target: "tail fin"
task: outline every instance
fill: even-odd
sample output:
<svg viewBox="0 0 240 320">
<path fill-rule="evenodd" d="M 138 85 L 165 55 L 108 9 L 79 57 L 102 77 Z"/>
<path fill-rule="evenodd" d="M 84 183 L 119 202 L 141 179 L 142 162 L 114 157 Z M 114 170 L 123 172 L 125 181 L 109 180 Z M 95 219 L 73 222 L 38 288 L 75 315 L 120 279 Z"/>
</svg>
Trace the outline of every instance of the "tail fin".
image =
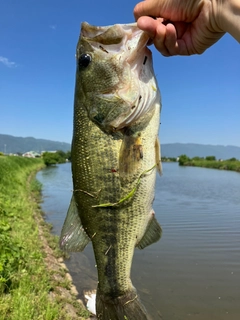
<svg viewBox="0 0 240 320">
<path fill-rule="evenodd" d="M 104 295 L 97 291 L 96 302 L 97 319 L 102 320 L 151 320 L 151 319 L 141 302 L 136 292 L 135 288 L 132 287 L 132 290 L 127 292 L 125 295 L 116 298 L 112 298 Z"/>
</svg>

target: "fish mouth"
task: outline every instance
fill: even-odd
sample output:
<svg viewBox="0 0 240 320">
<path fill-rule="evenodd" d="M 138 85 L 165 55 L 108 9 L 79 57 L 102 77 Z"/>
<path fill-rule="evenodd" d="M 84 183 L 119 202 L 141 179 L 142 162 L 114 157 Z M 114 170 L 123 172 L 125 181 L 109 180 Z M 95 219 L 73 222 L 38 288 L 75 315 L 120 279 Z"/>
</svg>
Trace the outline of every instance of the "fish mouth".
<svg viewBox="0 0 240 320">
<path fill-rule="evenodd" d="M 152 54 L 147 45 L 149 38 L 148 34 L 138 28 L 137 23 L 125 24 L 117 24 L 112 26 L 102 27 L 93 26 L 83 21 L 81 29 L 81 35 L 91 46 L 93 50 L 100 50 L 105 51 L 108 56 L 114 57 L 115 63 L 121 65 L 122 73 L 119 77 L 119 82 L 115 87 L 110 90 L 98 93 L 99 98 L 107 100 L 115 100 L 122 101 L 124 107 L 118 112 L 112 110 L 101 120 L 101 127 L 107 131 L 116 132 L 132 125 L 147 113 L 153 109 L 156 101 L 160 99 L 158 87 L 156 82 L 152 65 Z"/>
<path fill-rule="evenodd" d="M 116 25 L 100 27 L 91 25 L 84 21 L 81 26 L 81 37 L 88 41 L 94 49 L 99 49 L 100 45 L 106 45 L 105 50 L 109 53 L 122 53 L 121 56 L 125 53 L 128 57 L 128 61 L 129 63 L 133 62 L 136 57 L 142 50 L 147 49 L 150 53 L 150 50 L 146 48 L 146 46 L 150 38 L 145 32 L 141 30 L 137 27 L 137 23 L 125 24 L 116 24 Z"/>
<path fill-rule="evenodd" d="M 111 123 L 118 130 L 132 125 L 143 116 L 154 108 L 154 103 L 159 97 L 157 84 L 155 80 L 152 64 L 152 52 L 148 49 L 147 44 L 149 40 L 149 36 L 134 24 L 133 23 L 134 29 L 132 32 L 132 36 L 126 43 L 124 53 L 126 59 L 125 63 L 130 66 L 132 76 L 131 78 L 136 80 L 129 86 L 126 86 L 122 89 L 118 91 L 118 95 L 129 105 L 129 110 L 121 115 Z"/>
</svg>

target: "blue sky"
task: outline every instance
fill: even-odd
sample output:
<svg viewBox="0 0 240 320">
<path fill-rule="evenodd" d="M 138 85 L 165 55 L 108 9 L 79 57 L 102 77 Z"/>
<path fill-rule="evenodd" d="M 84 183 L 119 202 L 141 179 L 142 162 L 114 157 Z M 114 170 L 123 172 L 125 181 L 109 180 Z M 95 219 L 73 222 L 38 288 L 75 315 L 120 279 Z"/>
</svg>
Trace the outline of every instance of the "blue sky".
<svg viewBox="0 0 240 320">
<path fill-rule="evenodd" d="M 135 5 L 138 1 L 132 0 L 113 1 L 109 0 L 68 0 L 1 0 L 0 8 L 0 133 L 17 136 L 41 138 L 65 142 L 71 142 L 73 113 L 73 100 L 75 80 L 75 49 L 79 34 L 81 21 L 85 21 L 95 25 L 109 25 L 117 23 L 129 23 L 134 21 L 132 12 Z M 163 105 L 161 119 L 160 137 L 162 143 L 172 143 L 176 142 L 230 145 L 240 146 L 240 45 L 230 35 L 225 35 L 219 42 L 202 55 L 187 57 L 163 57 L 151 46 L 153 53 L 154 67 L 162 97 Z"/>
</svg>

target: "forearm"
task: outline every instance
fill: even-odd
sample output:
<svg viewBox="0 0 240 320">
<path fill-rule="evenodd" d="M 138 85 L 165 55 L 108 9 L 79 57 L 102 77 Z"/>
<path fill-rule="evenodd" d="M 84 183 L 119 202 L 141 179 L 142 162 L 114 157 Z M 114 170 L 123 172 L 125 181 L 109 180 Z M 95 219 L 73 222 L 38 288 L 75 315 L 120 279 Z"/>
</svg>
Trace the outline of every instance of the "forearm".
<svg viewBox="0 0 240 320">
<path fill-rule="evenodd" d="M 218 22 L 219 20 L 219 26 L 224 32 L 228 32 L 230 34 L 239 42 L 240 42 L 240 0 L 222 0 L 219 12 L 219 17 Z M 217 3 L 221 1 L 218 0 L 213 0 Z"/>
</svg>

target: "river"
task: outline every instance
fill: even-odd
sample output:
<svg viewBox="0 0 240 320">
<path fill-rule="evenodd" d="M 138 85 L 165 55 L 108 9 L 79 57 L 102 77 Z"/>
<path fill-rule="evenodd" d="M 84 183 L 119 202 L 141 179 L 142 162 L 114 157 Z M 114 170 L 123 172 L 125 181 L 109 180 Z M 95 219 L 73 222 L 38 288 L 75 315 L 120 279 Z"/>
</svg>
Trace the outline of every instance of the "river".
<svg viewBox="0 0 240 320">
<path fill-rule="evenodd" d="M 142 250 L 135 249 L 131 278 L 134 285 L 137 289 L 143 303 L 154 320 L 160 319 L 169 320 L 240 320 L 240 173 L 193 167 L 181 167 L 174 163 L 163 163 L 163 176 L 157 178 L 154 208 L 157 218 L 163 229 L 163 235 L 160 241 Z M 53 224 L 53 233 L 59 235 L 65 218 L 72 192 L 71 165 L 67 163 L 59 166 L 46 168 L 37 174 L 37 178 L 43 185 L 43 198 L 42 209 L 46 215 L 46 220 Z M 97 285 L 97 274 L 91 245 L 87 245 L 83 253 L 74 253 L 66 262 L 78 291 L 82 294 L 83 290 L 95 289 Z"/>
</svg>

